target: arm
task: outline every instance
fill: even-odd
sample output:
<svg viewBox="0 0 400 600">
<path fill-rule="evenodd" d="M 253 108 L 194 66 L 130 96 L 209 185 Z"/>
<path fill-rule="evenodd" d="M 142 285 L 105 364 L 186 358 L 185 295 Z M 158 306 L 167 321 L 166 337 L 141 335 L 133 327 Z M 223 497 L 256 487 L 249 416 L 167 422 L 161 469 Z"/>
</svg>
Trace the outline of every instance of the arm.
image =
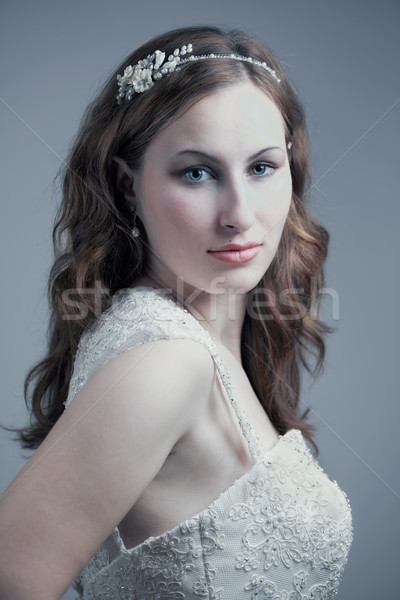
<svg viewBox="0 0 400 600">
<path fill-rule="evenodd" d="M 175 444 L 191 427 L 207 402 L 214 378 L 214 365 L 208 352 L 199 344 L 190 340 L 158 341 L 136 348 L 112 361 L 92 377 L 73 401 L 0 500 L 0 597 L 4 600 L 55 600 L 61 597 L 113 529 L 122 519 L 156 475 Z"/>
</svg>

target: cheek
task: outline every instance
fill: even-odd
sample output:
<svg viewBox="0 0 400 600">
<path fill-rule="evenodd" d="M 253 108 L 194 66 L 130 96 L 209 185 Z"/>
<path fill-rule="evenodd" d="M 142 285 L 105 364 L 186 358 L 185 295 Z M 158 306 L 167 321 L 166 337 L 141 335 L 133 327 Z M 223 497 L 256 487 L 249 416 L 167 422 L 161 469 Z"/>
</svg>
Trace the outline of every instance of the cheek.
<svg viewBox="0 0 400 600">
<path fill-rule="evenodd" d="M 274 178 L 270 183 L 268 190 L 268 198 L 263 211 L 263 219 L 265 226 L 276 232 L 276 235 L 280 235 L 284 225 L 287 215 L 289 211 L 292 198 L 292 184 L 289 170 L 288 173 L 284 173 L 279 177 Z"/>
<path fill-rule="evenodd" d="M 271 189 L 271 193 L 276 196 L 276 197 L 281 204 L 288 207 L 290 203 L 292 192 L 292 180 L 291 176 L 290 169 L 287 167 L 280 172 L 279 176 L 274 178 L 272 182 Z"/>
<path fill-rule="evenodd" d="M 137 216 L 141 217 L 150 241 L 157 244 L 165 240 L 170 241 L 189 237 L 195 242 L 194 234 L 209 230 L 210 223 L 204 210 L 199 210 L 199 198 L 190 198 L 188 194 L 171 186 L 147 186 L 146 193 L 142 195 L 140 212 Z"/>
</svg>

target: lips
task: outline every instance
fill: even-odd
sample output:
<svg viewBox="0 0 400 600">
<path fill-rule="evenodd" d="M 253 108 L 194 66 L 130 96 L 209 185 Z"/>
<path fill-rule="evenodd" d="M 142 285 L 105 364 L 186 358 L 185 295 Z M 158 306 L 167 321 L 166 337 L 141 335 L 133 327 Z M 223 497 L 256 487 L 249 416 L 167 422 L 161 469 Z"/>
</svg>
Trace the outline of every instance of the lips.
<svg viewBox="0 0 400 600">
<path fill-rule="evenodd" d="M 210 252 L 237 251 L 248 250 L 246 249 L 257 247 L 261 245 L 260 243 L 254 242 L 249 242 L 243 245 L 239 244 L 228 244 L 222 247 L 210 251 Z"/>
<path fill-rule="evenodd" d="M 225 262 L 233 264 L 238 264 L 248 262 L 257 256 L 261 249 L 262 244 L 254 242 L 250 242 L 244 245 L 236 244 L 229 244 L 214 250 L 208 251 L 211 256 L 216 259 Z"/>
</svg>

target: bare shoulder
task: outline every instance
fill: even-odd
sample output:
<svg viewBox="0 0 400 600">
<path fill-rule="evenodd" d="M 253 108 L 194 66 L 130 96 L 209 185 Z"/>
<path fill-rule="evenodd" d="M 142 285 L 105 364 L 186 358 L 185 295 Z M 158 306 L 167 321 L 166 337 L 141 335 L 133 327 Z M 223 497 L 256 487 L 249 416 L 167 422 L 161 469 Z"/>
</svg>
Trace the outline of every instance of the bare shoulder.
<svg viewBox="0 0 400 600">
<path fill-rule="evenodd" d="M 157 383 L 169 384 L 176 391 L 190 387 L 197 389 L 198 383 L 205 379 L 211 383 L 214 372 L 214 362 L 208 350 L 199 342 L 189 339 L 170 339 L 151 342 L 135 348 L 110 362 L 103 370 L 103 376 L 106 377 L 115 371 L 122 375 L 126 369 L 126 378 L 129 383 L 135 380 L 136 384 L 144 383 L 157 387 Z"/>
<path fill-rule="evenodd" d="M 214 363 L 207 349 L 193 340 L 159 340 L 135 348 L 113 360 L 94 375 L 72 401 L 42 444 L 2 498 L 0 536 L 7 541 L 7 553 L 0 552 L 0 560 L 13 578 L 22 577 L 17 565 L 30 565 L 30 549 L 22 540 L 40 540 L 41 558 L 30 568 L 24 568 L 21 584 L 41 595 L 53 591 L 61 596 L 96 550 L 133 505 L 157 474 L 174 446 L 191 427 L 200 411 L 205 410 L 215 377 Z M 47 567 L 52 562 L 51 575 Z"/>
<path fill-rule="evenodd" d="M 114 359 L 99 371 L 93 375 L 83 389 L 71 403 L 66 412 L 80 414 L 93 409 L 107 398 L 107 406 L 103 409 L 106 414 L 115 410 L 117 419 L 119 414 L 125 417 L 138 415 L 138 412 L 151 416 L 152 410 L 157 411 L 159 417 L 173 422 L 176 412 L 191 405 L 197 405 L 200 399 L 206 402 L 211 389 L 215 374 L 214 362 L 208 350 L 199 343 L 190 339 L 175 339 L 171 340 L 160 340 L 144 344 L 129 351 Z"/>
</svg>

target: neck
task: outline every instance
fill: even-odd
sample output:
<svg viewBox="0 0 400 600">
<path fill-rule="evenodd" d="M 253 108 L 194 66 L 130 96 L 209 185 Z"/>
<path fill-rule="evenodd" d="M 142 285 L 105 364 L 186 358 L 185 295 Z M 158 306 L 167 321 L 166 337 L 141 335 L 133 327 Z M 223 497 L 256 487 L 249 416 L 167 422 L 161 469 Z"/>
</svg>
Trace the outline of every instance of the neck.
<svg viewBox="0 0 400 600">
<path fill-rule="evenodd" d="M 247 293 L 235 293 L 232 289 L 225 293 L 221 289 L 216 293 L 210 293 L 191 287 L 180 279 L 175 285 L 169 285 L 155 277 L 143 277 L 138 283 L 151 286 L 160 289 L 167 290 L 179 304 L 185 307 L 213 337 L 216 341 L 232 353 L 241 365 L 241 333 L 246 311 Z"/>
<path fill-rule="evenodd" d="M 185 298 L 184 305 L 201 323 L 204 328 L 207 329 L 217 342 L 229 350 L 241 365 L 241 335 L 246 309 L 246 294 L 234 294 L 230 289 L 229 293 L 212 294 L 205 292 L 200 292 L 195 298 L 192 294 Z"/>
</svg>

